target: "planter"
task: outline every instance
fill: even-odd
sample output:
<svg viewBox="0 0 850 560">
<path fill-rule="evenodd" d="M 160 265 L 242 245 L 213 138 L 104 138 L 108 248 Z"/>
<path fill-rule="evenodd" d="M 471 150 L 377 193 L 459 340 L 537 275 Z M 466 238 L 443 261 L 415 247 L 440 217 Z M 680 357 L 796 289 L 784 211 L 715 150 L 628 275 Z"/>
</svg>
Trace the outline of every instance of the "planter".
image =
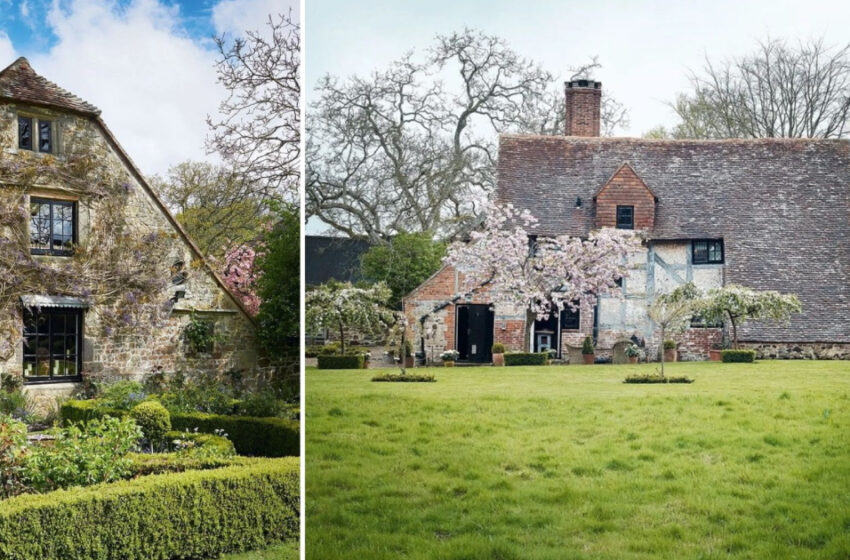
<svg viewBox="0 0 850 560">
<path fill-rule="evenodd" d="M 722 357 L 722 351 L 720 350 L 711 349 L 710 351 L 709 349 L 709 360 L 712 361 L 721 361 Z"/>
<path fill-rule="evenodd" d="M 493 366 L 499 367 L 503 367 L 505 364 L 504 353 L 494 353 L 493 355 L 492 353 Z"/>
<path fill-rule="evenodd" d="M 444 361 L 444 367 L 453 367 L 455 366 L 455 362 L 453 361 Z"/>
<path fill-rule="evenodd" d="M 406 356 L 404 359 L 404 364 L 405 368 L 413 368 L 414 366 L 414 357 L 412 356 Z"/>
<path fill-rule="evenodd" d="M 664 349 L 664 358 L 665 362 L 676 362 L 678 353 L 676 349 Z"/>
<path fill-rule="evenodd" d="M 628 356 L 628 360 L 630 364 L 637 364 L 638 362 L 639 357 L 637 356 Z"/>
<path fill-rule="evenodd" d="M 589 365 L 591 365 L 595 363 L 595 354 L 582 354 L 584 364 Z"/>
</svg>

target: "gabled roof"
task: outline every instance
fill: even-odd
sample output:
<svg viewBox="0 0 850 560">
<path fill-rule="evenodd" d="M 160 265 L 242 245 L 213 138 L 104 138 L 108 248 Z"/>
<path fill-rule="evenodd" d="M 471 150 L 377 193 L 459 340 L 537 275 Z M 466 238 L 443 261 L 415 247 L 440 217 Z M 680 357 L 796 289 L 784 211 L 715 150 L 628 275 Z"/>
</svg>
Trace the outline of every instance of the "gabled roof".
<svg viewBox="0 0 850 560">
<path fill-rule="evenodd" d="M 620 166 L 600 188 L 593 196 L 593 200 L 596 200 L 597 198 L 614 180 L 622 175 L 630 174 L 636 178 L 640 183 L 653 197 L 657 203 L 658 198 L 655 194 L 646 184 L 640 176 L 634 170 L 627 161 L 621 164 Z"/>
<path fill-rule="evenodd" d="M 726 247 L 725 282 L 798 294 L 803 304 L 803 313 L 792 318 L 790 326 L 751 323 L 741 330 L 741 340 L 850 342 L 850 155 L 850 140 L 810 139 L 655 140 L 649 139 L 503 135 L 500 140 L 497 199 L 531 211 L 539 221 L 535 234 L 587 235 L 595 224 L 595 205 L 591 201 L 596 190 L 626 161 L 657 195 L 655 222 L 650 236 L 657 240 L 723 238 Z M 578 197 L 586 202 L 576 208 Z"/>
<path fill-rule="evenodd" d="M 96 107 L 39 75 L 33 70 L 26 58 L 21 57 L 0 72 L 0 99 L 6 99 L 25 102 L 30 104 L 54 108 L 91 116 L 100 115 L 100 110 Z"/>
</svg>

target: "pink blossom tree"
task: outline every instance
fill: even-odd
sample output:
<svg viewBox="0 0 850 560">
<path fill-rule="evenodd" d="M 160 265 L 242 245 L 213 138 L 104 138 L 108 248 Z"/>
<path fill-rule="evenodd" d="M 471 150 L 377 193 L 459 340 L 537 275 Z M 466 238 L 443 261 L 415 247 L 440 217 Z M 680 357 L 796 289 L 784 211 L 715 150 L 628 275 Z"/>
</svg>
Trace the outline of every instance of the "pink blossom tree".
<svg viewBox="0 0 850 560">
<path fill-rule="evenodd" d="M 533 236 L 529 232 L 534 230 L 538 222 L 529 210 L 518 210 L 510 204 L 502 205 L 490 204 L 484 228 L 471 232 L 469 242 L 456 242 L 449 248 L 445 263 L 454 267 L 463 274 L 463 293 L 470 293 L 486 286 L 494 302 L 518 306 L 526 309 L 525 346 L 529 345 L 531 327 L 535 317 L 547 317 L 567 307 L 574 310 L 582 303 L 594 305 L 599 295 L 610 292 L 626 273 L 626 260 L 629 253 L 638 249 L 639 240 L 633 231 L 605 228 L 591 232 L 586 239 L 566 235 L 550 236 Z"/>
<path fill-rule="evenodd" d="M 230 290 L 240 298 L 241 302 L 248 312 L 253 316 L 257 315 L 261 301 L 256 292 L 259 275 L 255 268 L 255 260 L 262 252 L 262 246 L 256 249 L 246 245 L 241 245 L 232 248 L 225 254 L 223 266 L 223 280 Z"/>
</svg>

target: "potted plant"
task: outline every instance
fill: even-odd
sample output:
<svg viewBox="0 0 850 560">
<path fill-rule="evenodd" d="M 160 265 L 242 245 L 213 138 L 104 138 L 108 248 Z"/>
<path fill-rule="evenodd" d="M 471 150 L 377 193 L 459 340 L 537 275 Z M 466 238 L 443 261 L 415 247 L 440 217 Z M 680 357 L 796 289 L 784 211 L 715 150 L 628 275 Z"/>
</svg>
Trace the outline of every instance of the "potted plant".
<svg viewBox="0 0 850 560">
<path fill-rule="evenodd" d="M 405 339 L 403 344 L 404 364 L 404 368 L 410 368 L 414 367 L 413 346 L 409 339 Z"/>
<path fill-rule="evenodd" d="M 709 361 L 721 361 L 722 357 L 722 350 L 724 349 L 724 345 L 721 343 L 713 343 L 709 351 Z"/>
<path fill-rule="evenodd" d="M 553 349 L 549 349 L 547 352 L 547 365 L 551 365 L 552 361 L 556 359 L 557 357 L 557 350 Z"/>
<path fill-rule="evenodd" d="M 503 343 L 497 343 L 499 342 L 493 344 L 491 349 L 492 355 L 493 365 L 497 367 L 501 367 L 505 365 L 504 356 L 505 351 L 505 347 Z"/>
<path fill-rule="evenodd" d="M 663 345 L 664 353 L 664 358 L 665 362 L 673 362 L 677 361 L 677 343 L 673 340 L 669 339 L 664 341 Z"/>
<path fill-rule="evenodd" d="M 584 340 L 582 346 L 582 350 L 583 360 L 585 364 L 589 365 L 595 363 L 595 350 L 593 342 L 591 337 L 587 336 Z"/>
<path fill-rule="evenodd" d="M 635 364 L 639 362 L 640 349 L 634 344 L 630 344 L 625 350 L 625 354 L 628 358 L 630 364 Z"/>
<path fill-rule="evenodd" d="M 441 353 L 441 358 L 445 367 L 454 367 L 456 361 L 459 356 L 459 352 L 456 350 L 448 350 Z"/>
</svg>

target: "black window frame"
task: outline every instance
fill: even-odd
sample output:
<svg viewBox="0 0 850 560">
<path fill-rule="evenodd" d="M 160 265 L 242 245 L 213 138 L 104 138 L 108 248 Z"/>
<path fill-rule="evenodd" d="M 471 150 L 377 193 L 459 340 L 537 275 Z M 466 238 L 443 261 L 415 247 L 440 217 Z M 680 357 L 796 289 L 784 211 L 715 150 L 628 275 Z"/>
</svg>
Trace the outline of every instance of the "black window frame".
<svg viewBox="0 0 850 560">
<path fill-rule="evenodd" d="M 616 229 L 634 229 L 634 205 L 617 205 L 616 210 Z M 628 211 L 628 222 L 622 221 L 624 211 Z"/>
<path fill-rule="evenodd" d="M 581 324 L 581 308 L 577 306 L 574 312 L 569 306 L 565 306 L 561 311 L 560 316 L 560 324 L 561 330 L 580 330 Z M 571 318 L 570 323 L 566 320 Z"/>
<path fill-rule="evenodd" d="M 42 119 L 34 116 L 26 115 L 18 115 L 18 149 L 30 151 L 38 153 L 47 153 L 54 154 L 57 152 L 56 147 L 55 121 L 50 119 Z M 21 123 L 26 122 L 29 127 L 29 135 L 28 142 L 23 142 Z M 42 147 L 42 129 L 47 129 L 46 147 Z"/>
<path fill-rule="evenodd" d="M 76 245 L 78 241 L 78 211 L 76 201 L 63 200 L 37 197 L 30 197 L 30 220 L 29 224 L 30 232 L 30 248 L 31 254 L 38 255 L 65 256 L 71 256 L 75 253 L 73 247 L 69 249 L 54 249 L 53 240 L 54 208 L 57 206 L 72 207 L 72 246 Z M 34 247 L 32 241 L 32 208 L 33 204 L 46 204 L 50 205 L 49 230 L 48 248 Z"/>
<path fill-rule="evenodd" d="M 22 366 L 24 382 L 29 385 L 36 384 L 72 382 L 77 382 L 81 380 L 82 356 L 84 325 L 84 317 L 83 310 L 79 308 L 57 307 L 32 308 L 24 307 L 23 312 L 23 329 L 24 337 L 22 356 Z M 57 359 L 68 359 L 67 346 L 67 337 L 74 337 L 73 356 L 75 375 L 54 375 L 54 364 Z M 43 336 L 47 336 L 47 342 L 48 354 L 46 359 L 48 366 L 48 376 L 27 375 L 27 364 L 32 363 L 37 373 L 40 363 L 44 363 L 44 357 L 40 358 L 37 350 L 39 339 Z M 54 328 L 54 317 L 65 316 L 63 332 L 58 332 L 58 327 Z M 47 333 L 39 333 L 38 317 L 47 317 Z M 54 352 L 57 338 L 65 339 L 63 343 L 64 354 L 60 356 Z M 67 317 L 73 317 L 75 326 L 73 334 L 68 332 Z M 34 337 L 33 345 L 28 345 L 28 339 Z M 28 324 L 30 317 L 33 322 Z M 32 353 L 27 351 L 33 349 Z"/>
<path fill-rule="evenodd" d="M 691 242 L 691 260 L 693 265 L 712 264 L 723 264 L 725 261 L 725 249 L 723 239 L 698 239 Z M 704 245 L 704 249 L 701 249 L 698 256 L 698 245 Z M 719 248 L 719 259 L 717 254 Z"/>
</svg>

